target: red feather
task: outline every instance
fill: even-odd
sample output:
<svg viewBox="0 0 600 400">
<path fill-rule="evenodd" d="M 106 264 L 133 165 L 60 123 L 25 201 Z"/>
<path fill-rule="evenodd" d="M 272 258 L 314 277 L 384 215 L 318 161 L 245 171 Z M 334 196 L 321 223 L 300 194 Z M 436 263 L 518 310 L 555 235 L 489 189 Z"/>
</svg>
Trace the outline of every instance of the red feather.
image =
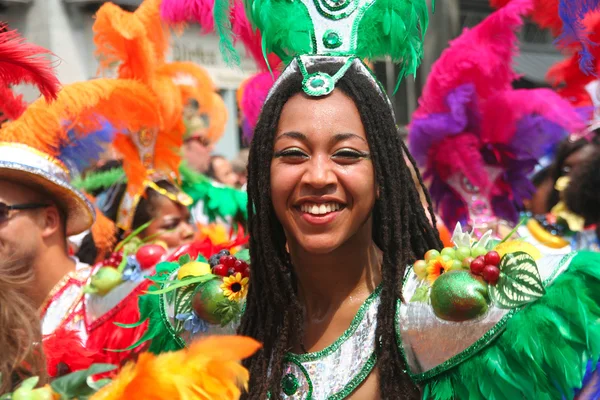
<svg viewBox="0 0 600 400">
<path fill-rule="evenodd" d="M 125 324 L 132 324 L 136 322 L 140 319 L 140 314 L 138 306 L 138 297 L 145 292 L 153 282 L 148 280 L 142 283 L 116 306 L 98 321 L 88 328 L 89 332 L 89 336 L 86 345 L 88 349 L 94 351 L 95 362 L 100 363 L 107 363 L 120 366 L 131 360 L 134 360 L 140 352 L 145 350 L 144 345 L 130 351 L 121 351 L 139 340 L 145 332 L 147 328 L 147 322 L 135 328 L 124 328 L 116 326 L 114 322 Z"/>
<path fill-rule="evenodd" d="M 62 363 L 68 368 L 65 372 L 73 372 L 86 369 L 93 363 L 93 352 L 87 350 L 83 345 L 81 339 L 76 331 L 60 327 L 55 332 L 50 335 L 44 336 L 43 341 L 43 347 L 46 358 L 46 362 L 49 376 L 53 377 L 57 377 L 58 373 L 58 365 Z"/>
<path fill-rule="evenodd" d="M 22 83 L 26 83 L 36 85 L 39 89 L 42 95 L 47 99 L 55 99 L 58 91 L 60 87 L 60 83 L 54 74 L 50 60 L 44 56 L 52 53 L 47 50 L 34 44 L 26 43 L 24 38 L 19 35 L 17 31 L 13 30 L 0 32 L 0 82 L 4 85 L 13 85 Z M 4 26 L 0 24 L 0 29 Z"/>
<path fill-rule="evenodd" d="M 2 112 L 2 123 L 6 120 L 15 120 L 26 110 L 27 104 L 23 99 L 23 95 L 17 95 L 7 86 L 0 83 L 0 112 Z"/>
</svg>

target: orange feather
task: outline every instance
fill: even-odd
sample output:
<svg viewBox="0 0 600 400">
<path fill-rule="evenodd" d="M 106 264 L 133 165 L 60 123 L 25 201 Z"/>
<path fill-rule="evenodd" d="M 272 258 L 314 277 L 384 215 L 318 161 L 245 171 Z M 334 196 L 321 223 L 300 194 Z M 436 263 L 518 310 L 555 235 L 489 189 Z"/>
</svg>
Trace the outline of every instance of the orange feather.
<svg viewBox="0 0 600 400">
<path fill-rule="evenodd" d="M 248 372 L 239 362 L 252 355 L 260 348 L 260 344 L 251 338 L 238 336 L 215 336 L 201 339 L 191 344 L 189 348 L 156 356 L 150 353 L 141 354 L 136 364 L 127 364 L 111 383 L 92 396 L 90 400 L 113 400 L 131 398 L 138 398 L 148 400 L 168 399 L 231 400 L 239 399 L 242 388 L 246 388 L 249 377 Z"/>
<path fill-rule="evenodd" d="M 54 156 L 58 156 L 61 145 L 70 140 L 67 132 L 68 128 L 75 127 L 80 135 L 98 129 L 102 118 L 110 123 L 119 131 L 136 131 L 148 125 L 153 126 L 162 124 L 156 108 L 156 97 L 145 85 L 135 81 L 110 79 L 97 79 L 91 81 L 76 83 L 66 86 L 60 91 L 56 100 L 51 103 L 42 98 L 31 104 L 21 117 L 5 126 L 0 132 L 0 138 L 5 141 L 22 143 Z M 65 127 L 65 121 L 71 121 L 71 126 Z"/>
</svg>

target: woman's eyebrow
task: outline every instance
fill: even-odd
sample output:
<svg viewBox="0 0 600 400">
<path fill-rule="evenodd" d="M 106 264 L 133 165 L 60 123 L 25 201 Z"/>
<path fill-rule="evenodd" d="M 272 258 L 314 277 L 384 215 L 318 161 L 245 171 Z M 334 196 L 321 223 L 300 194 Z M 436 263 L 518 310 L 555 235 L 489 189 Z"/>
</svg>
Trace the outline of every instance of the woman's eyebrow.
<svg viewBox="0 0 600 400">
<path fill-rule="evenodd" d="M 292 132 L 287 132 L 283 133 L 277 137 L 276 136 L 275 142 L 285 137 L 299 140 L 305 142 L 309 141 L 308 140 L 307 136 L 302 133 L 294 131 L 290 131 Z"/>
</svg>

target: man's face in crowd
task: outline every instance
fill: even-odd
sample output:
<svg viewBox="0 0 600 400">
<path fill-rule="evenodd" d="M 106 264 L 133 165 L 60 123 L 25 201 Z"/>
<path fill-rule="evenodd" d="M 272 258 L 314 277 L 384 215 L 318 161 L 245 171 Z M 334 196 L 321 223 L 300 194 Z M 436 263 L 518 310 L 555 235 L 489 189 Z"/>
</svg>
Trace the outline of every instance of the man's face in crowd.
<svg viewBox="0 0 600 400">
<path fill-rule="evenodd" d="M 183 148 L 183 156 L 189 166 L 196 171 L 201 173 L 205 173 L 208 171 L 210 163 L 210 155 L 213 149 L 213 145 L 201 137 L 194 137 L 185 141 Z"/>
<path fill-rule="evenodd" d="M 43 217 L 44 209 L 35 209 L 31 210 L 11 210 L 6 214 L 0 216 L 0 258 L 5 260 L 20 259 L 31 259 L 33 255 L 37 254 L 41 245 L 44 226 Z M 20 204 L 28 204 L 44 202 L 40 195 L 27 187 L 4 180 L 0 176 L 0 202 L 10 206 Z"/>
</svg>

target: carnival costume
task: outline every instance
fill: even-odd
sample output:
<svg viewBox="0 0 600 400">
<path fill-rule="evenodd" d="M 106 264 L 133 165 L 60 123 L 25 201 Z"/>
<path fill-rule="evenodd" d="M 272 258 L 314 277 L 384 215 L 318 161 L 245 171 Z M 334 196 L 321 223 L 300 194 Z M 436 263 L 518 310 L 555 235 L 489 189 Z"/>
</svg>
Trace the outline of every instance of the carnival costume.
<svg viewBox="0 0 600 400">
<path fill-rule="evenodd" d="M 532 196 L 535 188 L 528 178 L 541 157 L 571 132 L 584 129 L 585 121 L 567 101 L 548 89 L 512 89 L 512 82 L 518 77 L 512 67 L 516 50 L 516 31 L 522 24 L 521 15 L 530 10 L 530 5 L 521 2 L 511 2 L 471 30 L 467 30 L 447 48 L 433 66 L 410 126 L 409 147 L 420 167 L 424 169 L 424 179 L 431 179 L 430 188 L 432 199 L 447 226 L 455 226 L 457 222 L 474 227 L 483 233 L 498 220 L 507 221 L 514 226 L 517 222 L 525 200 Z"/>
<path fill-rule="evenodd" d="M 595 271 L 600 265 L 598 255 L 584 254 L 539 259 L 539 251 L 523 242 L 492 240 L 488 231 L 478 240 L 459 228 L 453 235 L 454 248 L 431 252 L 407 272 L 402 301 L 398 300 L 396 323 L 398 350 L 405 358 L 412 378 L 424 388 L 424 399 L 454 399 L 573 398 L 574 391 L 581 387 L 587 367 L 594 368 L 600 356 L 598 329 L 600 282 Z M 332 92 L 338 79 L 350 68 L 356 68 L 371 78 L 374 89 L 387 99 L 380 86 L 361 59 L 389 54 L 386 49 L 393 49 L 392 58 L 402 62 L 402 75 L 415 72 L 422 51 L 421 36 L 427 27 L 428 11 L 424 2 L 389 2 L 382 0 L 334 3 L 306 1 L 290 1 L 249 1 L 250 20 L 261 30 L 265 52 L 272 50 L 288 64 L 270 93 L 276 92 L 280 81 L 290 74 L 303 74 L 303 91 L 310 96 L 321 97 Z M 181 349 L 198 336 L 234 330 L 249 282 L 235 269 L 249 261 L 247 252 L 231 255 L 217 255 L 208 260 L 212 272 L 192 272 L 191 259 L 159 264 L 153 290 L 139 300 L 142 316 L 138 324 L 149 322 L 148 334 L 133 346 L 150 341 L 150 352 L 160 352 Z M 380 289 L 376 289 L 362 306 L 346 332 L 330 346 L 316 353 L 286 354 L 281 397 L 285 399 L 345 399 L 366 379 L 376 366 L 376 320 Z M 516 0 L 492 18 L 502 39 L 513 39 L 513 27 L 520 24 L 519 13 L 531 6 L 528 0 Z M 344 65 L 334 76 L 318 71 L 321 62 L 339 61 Z M 493 80 L 502 89 L 512 81 L 513 71 L 507 68 Z M 217 27 L 224 22 L 218 16 L 228 16 L 229 4 L 216 3 L 214 7 Z M 493 51 L 503 51 L 508 61 L 513 50 L 494 47 Z M 231 38 L 226 36 L 222 44 L 230 51 Z M 471 73 L 481 73 L 476 65 Z"/>
<path fill-rule="evenodd" d="M 0 173 L 2 177 L 45 189 L 66 213 L 66 235 L 74 235 L 90 228 L 94 220 L 94 209 L 89 200 L 70 184 L 71 177 L 80 173 L 79 169 L 97 159 L 107 134 L 105 128 L 107 124 L 121 131 L 137 131 L 147 124 L 160 125 L 160 113 L 156 106 L 156 97 L 148 87 L 138 81 L 127 79 L 98 79 L 64 86 L 53 101 L 39 99 L 32 103 L 14 120 L 5 124 L 0 132 Z M 84 293 L 84 288 L 93 281 L 92 268 L 78 261 L 75 270 L 67 275 L 54 287 L 41 307 L 44 348 L 49 362 L 48 369 L 51 373 L 57 372 L 57 364 L 63 372 L 85 367 L 93 361 L 106 361 L 106 347 L 119 346 L 140 336 L 143 329 L 125 331 L 114 327 L 109 321 L 112 316 L 126 320 L 127 298 L 117 291 L 106 297 Z M 48 95 L 57 85 L 48 75 L 51 70 L 42 68 L 45 64 L 31 52 L 39 49 L 20 45 L 21 41 L 14 32 L 7 32 L 2 44 L 8 51 L 2 54 L 2 63 L 6 62 L 10 72 L 2 75 L 29 73 L 30 78 L 26 81 L 39 83 L 43 93 Z M 132 298 L 129 318 L 137 319 L 136 299 Z M 125 360 L 130 353 L 121 353 L 118 359 Z"/>
</svg>

